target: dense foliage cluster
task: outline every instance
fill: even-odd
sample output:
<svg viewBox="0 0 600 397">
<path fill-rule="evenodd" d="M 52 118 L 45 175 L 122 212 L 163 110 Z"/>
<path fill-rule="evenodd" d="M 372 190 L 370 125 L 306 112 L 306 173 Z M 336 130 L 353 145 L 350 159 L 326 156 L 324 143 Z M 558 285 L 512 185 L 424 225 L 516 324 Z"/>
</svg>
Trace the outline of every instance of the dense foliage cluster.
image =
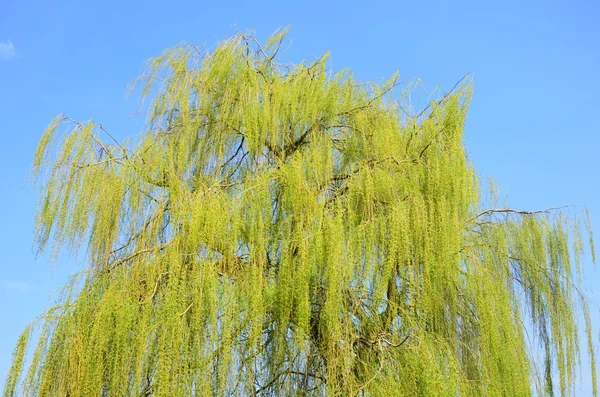
<svg viewBox="0 0 600 397">
<path fill-rule="evenodd" d="M 466 156 L 462 137 L 471 88 L 467 79 L 419 113 L 409 112 L 395 96 L 396 76 L 383 85 L 358 83 L 348 71 L 331 74 L 326 67 L 327 54 L 313 62 L 290 65 L 278 63 L 276 55 L 286 31 L 280 31 L 262 46 L 251 36 L 237 35 L 206 55 L 191 44 L 174 47 L 150 62 L 143 93 L 153 98 L 146 130 L 135 143 L 117 142 L 100 124 L 75 122 L 61 115 L 47 128 L 35 156 L 35 175 L 46 170 L 37 220 L 37 245 L 77 250 L 85 244 L 89 267 L 66 287 L 61 301 L 25 330 L 17 345 L 4 396 L 171 396 L 212 395 L 527 396 L 535 392 L 571 394 L 579 359 L 578 315 L 585 317 L 590 355 L 593 350 L 587 305 L 577 286 L 584 243 L 579 219 L 589 225 L 586 214 L 569 208 L 531 212 L 482 206 L 479 180 Z M 540 341 L 545 367 L 537 368 L 534 349 Z M 33 334 L 37 343 L 26 353 Z"/>
</svg>

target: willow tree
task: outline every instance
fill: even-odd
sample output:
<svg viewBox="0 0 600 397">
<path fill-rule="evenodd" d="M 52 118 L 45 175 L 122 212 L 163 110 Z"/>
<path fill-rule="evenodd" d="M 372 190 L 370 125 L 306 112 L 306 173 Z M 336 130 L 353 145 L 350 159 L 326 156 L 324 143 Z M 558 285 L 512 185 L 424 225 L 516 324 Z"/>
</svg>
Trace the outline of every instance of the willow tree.
<svg viewBox="0 0 600 397">
<path fill-rule="evenodd" d="M 462 131 L 472 87 L 467 79 L 418 114 L 405 109 L 394 77 L 382 85 L 358 83 L 349 72 L 329 73 L 325 55 L 314 61 L 289 66 L 278 62 L 276 54 L 286 32 L 280 30 L 262 46 L 252 36 L 236 35 L 207 54 L 188 44 L 172 48 L 150 62 L 142 81 L 143 95 L 152 98 L 146 130 L 134 144 L 116 141 L 101 125 L 58 116 L 45 131 L 35 155 L 34 175 L 45 170 L 36 226 L 38 248 L 86 249 L 87 268 L 67 285 L 60 301 L 25 330 L 18 342 L 4 396 L 370 395 L 473 396 L 518 396 L 573 392 L 579 360 L 579 317 L 584 319 L 590 356 L 594 351 L 586 301 L 577 288 L 588 221 L 585 212 L 567 208 L 530 212 L 485 206 L 480 183 L 465 153 Z M 28 353 L 29 339 L 37 340 Z"/>
</svg>

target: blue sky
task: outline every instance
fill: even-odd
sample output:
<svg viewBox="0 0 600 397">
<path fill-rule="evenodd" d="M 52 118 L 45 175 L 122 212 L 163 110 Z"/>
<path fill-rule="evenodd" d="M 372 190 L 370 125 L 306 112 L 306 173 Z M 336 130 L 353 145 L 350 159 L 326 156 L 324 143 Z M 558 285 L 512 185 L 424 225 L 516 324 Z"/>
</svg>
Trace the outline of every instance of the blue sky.
<svg viewBox="0 0 600 397">
<path fill-rule="evenodd" d="M 430 1 L 337 1 L 258 2 L 168 1 L 79 1 L 1 0 L 0 5 L 0 149 L 0 207 L 4 211 L 0 226 L 0 389 L 10 362 L 12 348 L 21 330 L 44 309 L 51 294 L 82 264 L 66 256 L 51 264 L 44 255 L 36 259 L 32 251 L 36 192 L 24 184 L 29 172 L 35 147 L 46 124 L 61 111 L 78 120 L 94 119 L 118 137 L 135 136 L 143 126 L 143 116 L 132 117 L 137 107 L 136 98 L 125 98 L 125 88 L 142 70 L 143 61 L 184 40 L 210 46 L 241 30 L 253 29 L 262 41 L 279 26 L 293 25 L 282 58 L 296 62 L 330 50 L 332 69 L 350 68 L 358 79 L 381 81 L 399 69 L 402 77 L 420 77 L 423 97 L 438 87 L 448 90 L 467 72 L 474 73 L 475 91 L 466 127 L 465 143 L 478 172 L 494 178 L 502 187 L 512 208 L 538 209 L 567 204 L 585 205 L 590 209 L 593 227 L 600 236 L 600 129 L 600 3 L 596 1 L 520 1 L 488 2 Z M 594 294 L 592 309 L 597 332 L 599 327 L 600 275 L 587 260 L 584 280 L 590 294 Z M 589 376 L 584 372 L 581 396 L 590 395 Z"/>
</svg>

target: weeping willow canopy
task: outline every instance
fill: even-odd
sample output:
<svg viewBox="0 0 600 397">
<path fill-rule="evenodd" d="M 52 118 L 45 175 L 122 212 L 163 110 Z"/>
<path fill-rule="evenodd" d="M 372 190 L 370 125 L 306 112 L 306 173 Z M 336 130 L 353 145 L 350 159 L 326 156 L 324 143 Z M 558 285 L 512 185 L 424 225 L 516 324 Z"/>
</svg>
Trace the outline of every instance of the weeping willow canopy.
<svg viewBox="0 0 600 397">
<path fill-rule="evenodd" d="M 87 269 L 67 285 L 57 304 L 27 328 L 18 341 L 4 396 L 119 396 L 262 395 L 467 396 L 572 395 L 581 363 L 578 323 L 585 323 L 587 348 L 592 358 L 591 376 L 595 387 L 594 346 L 586 300 L 579 291 L 584 238 L 592 243 L 587 213 L 570 207 L 531 212 L 482 205 L 480 182 L 463 149 L 463 127 L 472 90 L 467 79 L 419 113 L 408 111 L 395 93 L 397 75 L 382 85 L 358 83 L 348 70 L 333 74 L 327 68 L 327 54 L 313 62 L 290 65 L 279 63 L 276 56 L 286 30 L 274 34 L 262 47 L 253 37 L 241 34 L 223 42 L 208 54 L 191 45 L 176 46 L 150 62 L 143 80 L 143 95 L 152 99 L 146 130 L 135 143 L 118 142 L 97 123 L 80 123 L 61 115 L 47 127 L 35 155 L 34 174 L 44 173 L 36 225 L 36 246 L 86 250 Z"/>
</svg>

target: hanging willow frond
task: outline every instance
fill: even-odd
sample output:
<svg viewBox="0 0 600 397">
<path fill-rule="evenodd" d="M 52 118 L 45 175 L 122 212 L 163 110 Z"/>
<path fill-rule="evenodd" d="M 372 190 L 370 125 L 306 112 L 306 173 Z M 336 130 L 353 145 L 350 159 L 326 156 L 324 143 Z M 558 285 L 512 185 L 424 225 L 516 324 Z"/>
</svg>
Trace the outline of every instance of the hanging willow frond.
<svg viewBox="0 0 600 397">
<path fill-rule="evenodd" d="M 41 251 L 50 242 L 56 250 L 87 245 L 89 269 L 80 283 L 74 281 L 60 303 L 24 333 L 18 343 L 4 394 L 10 396 L 366 395 L 375 396 L 522 396 L 555 392 L 572 394 L 579 355 L 578 313 L 584 313 L 590 356 L 594 354 L 587 303 L 579 292 L 573 263 L 583 255 L 578 210 L 564 208 L 537 212 L 482 208 L 479 181 L 463 149 L 463 127 L 471 94 L 469 77 L 422 112 L 409 117 L 391 95 L 397 76 L 382 85 L 358 83 L 347 70 L 331 76 L 326 67 L 327 56 L 294 66 L 278 64 L 276 55 L 287 29 L 274 35 L 263 48 L 252 36 L 237 35 L 206 55 L 186 44 L 168 50 L 150 62 L 142 80 L 144 95 L 153 98 L 146 131 L 133 146 L 115 141 L 99 124 L 75 122 L 61 115 L 45 131 L 35 156 L 34 172 L 46 171 L 37 215 L 36 242 Z M 536 371 L 535 348 L 526 339 L 530 331 L 543 346 L 545 371 Z M 27 359 L 27 347 L 33 327 L 38 341 L 32 357 Z M 55 143 L 65 124 L 68 128 L 61 142 Z"/>
</svg>

